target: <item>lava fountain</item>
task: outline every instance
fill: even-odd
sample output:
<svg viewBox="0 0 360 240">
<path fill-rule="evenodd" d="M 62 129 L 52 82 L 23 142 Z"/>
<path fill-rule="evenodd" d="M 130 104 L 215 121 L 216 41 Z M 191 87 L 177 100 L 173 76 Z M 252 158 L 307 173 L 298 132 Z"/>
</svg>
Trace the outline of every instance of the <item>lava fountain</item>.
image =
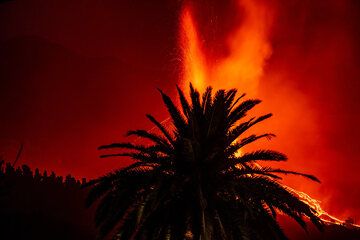
<svg viewBox="0 0 360 240">
<path fill-rule="evenodd" d="M 191 81 L 195 87 L 201 91 L 205 90 L 206 86 L 210 85 L 215 89 L 224 88 L 226 89 L 241 86 L 251 95 L 255 95 L 257 92 L 259 81 L 263 73 L 263 67 L 266 61 L 271 56 L 271 47 L 268 41 L 268 30 L 271 24 L 273 16 L 272 12 L 264 6 L 255 5 L 254 1 L 247 0 L 238 2 L 238 7 L 245 10 L 246 15 L 242 24 L 228 38 L 226 45 L 229 50 L 229 54 L 225 57 L 212 62 L 205 55 L 203 49 L 207 47 L 201 39 L 196 28 L 190 5 L 184 7 L 181 16 L 181 24 L 180 43 L 182 51 L 183 67 L 183 81 L 182 85 L 187 85 Z"/>
<path fill-rule="evenodd" d="M 266 62 L 271 56 L 272 50 L 269 38 L 270 29 L 274 18 L 274 12 L 270 7 L 256 1 L 248 0 L 239 0 L 237 3 L 238 10 L 244 14 L 242 21 L 229 35 L 225 44 L 228 51 L 226 56 L 216 59 L 212 59 L 207 54 L 208 47 L 207 43 L 202 37 L 197 28 L 197 23 L 193 13 L 193 6 L 190 4 L 185 4 L 180 15 L 180 30 L 179 43 L 182 53 L 182 66 L 183 70 L 180 84 L 186 92 L 190 81 L 199 91 L 204 91 L 207 86 L 211 86 L 215 89 L 241 88 L 251 96 L 257 96 L 260 82 L 263 75 Z M 311 197 L 306 193 L 287 187 L 305 202 L 314 207 L 318 214 L 326 223 L 346 225 L 345 221 L 331 215 L 322 209 L 319 201 Z M 352 224 L 353 227 L 360 227 L 359 225 Z"/>
</svg>

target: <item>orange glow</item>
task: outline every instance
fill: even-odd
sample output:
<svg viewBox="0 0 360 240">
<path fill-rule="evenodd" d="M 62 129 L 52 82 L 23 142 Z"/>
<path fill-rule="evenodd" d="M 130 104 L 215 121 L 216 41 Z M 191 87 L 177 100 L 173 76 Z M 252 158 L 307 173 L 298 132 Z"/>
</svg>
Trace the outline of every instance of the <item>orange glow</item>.
<svg viewBox="0 0 360 240">
<path fill-rule="evenodd" d="M 196 29 L 194 25 L 193 19 L 189 9 L 185 8 L 182 14 L 182 28 L 181 41 L 183 53 L 183 57 L 184 65 L 183 63 L 184 71 L 184 82 L 188 85 L 190 78 L 192 83 L 195 87 L 201 91 L 205 90 L 207 84 L 206 80 L 210 76 L 207 76 L 206 65 L 204 61 L 204 57 L 202 52 L 200 48 L 199 39 Z"/>
<path fill-rule="evenodd" d="M 200 92 L 204 91 L 207 86 L 211 86 L 215 89 L 222 89 L 237 88 L 243 90 L 251 96 L 258 95 L 260 81 L 263 75 L 266 62 L 272 54 L 272 50 L 269 38 L 270 29 L 274 18 L 274 12 L 270 7 L 256 1 L 248 0 L 238 0 L 238 11 L 244 13 L 244 17 L 241 23 L 229 34 L 225 44 L 228 50 L 228 54 L 224 57 L 219 59 L 208 59 L 206 53 L 206 41 L 202 39 L 200 32 L 196 28 L 196 20 L 193 16 L 191 6 L 187 5 L 183 8 L 181 16 L 180 43 L 182 52 L 183 74 L 181 84 L 186 92 L 190 81 Z M 314 208 L 319 216 L 327 223 L 346 225 L 345 221 L 339 219 L 331 215 L 322 209 L 318 200 L 312 198 L 304 192 L 297 191 L 289 187 L 287 188 Z M 287 106 L 282 104 L 290 101 L 280 97 L 277 102 L 273 101 L 272 107 L 283 109 Z M 298 100 L 285 115 L 290 119 L 295 106 L 299 109 L 305 109 Z M 307 120 L 303 120 L 304 124 L 312 124 L 310 113 Z M 279 126 L 284 128 L 284 124 L 280 122 Z M 272 78 L 278 74 L 273 72 Z M 295 121 L 299 117 L 293 117 Z M 360 226 L 353 224 L 355 228 Z M 279 92 L 281 88 L 276 90 Z"/>
<path fill-rule="evenodd" d="M 299 191 L 298 191 L 287 186 L 288 189 L 296 194 L 301 200 L 314 208 L 317 214 L 325 223 L 330 224 L 334 224 L 347 226 L 349 227 L 360 228 L 360 225 L 359 225 L 352 223 L 348 223 L 345 221 L 335 217 L 331 215 L 322 209 L 320 202 L 320 201 L 310 197 L 309 195 L 303 192 Z"/>
<path fill-rule="evenodd" d="M 197 32 L 193 18 L 191 14 L 190 7 L 185 7 L 181 16 L 181 30 L 180 37 L 183 54 L 183 65 L 184 71 L 183 80 L 183 84 L 187 86 L 190 80 L 195 87 L 201 91 L 207 86 L 210 85 L 216 89 L 223 88 L 237 88 L 241 86 L 242 89 L 246 89 L 248 93 L 252 95 L 256 94 L 260 78 L 263 72 L 263 67 L 267 58 L 271 55 L 271 47 L 267 40 L 268 30 L 272 20 L 272 14 L 266 6 L 256 5 L 253 1 L 247 0 L 238 2 L 238 8 L 245 10 L 245 18 L 241 25 L 229 36 L 226 46 L 229 50 L 229 54 L 224 59 L 218 59 L 214 64 L 208 64 L 205 59 L 205 55 L 201 48 L 207 46 L 200 46 L 201 40 Z"/>
</svg>

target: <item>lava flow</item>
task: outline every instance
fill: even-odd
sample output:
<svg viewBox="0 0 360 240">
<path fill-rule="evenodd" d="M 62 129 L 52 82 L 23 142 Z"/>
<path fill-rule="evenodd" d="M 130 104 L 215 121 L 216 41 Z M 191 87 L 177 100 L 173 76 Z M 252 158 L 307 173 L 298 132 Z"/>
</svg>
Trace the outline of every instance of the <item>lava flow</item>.
<svg viewBox="0 0 360 240">
<path fill-rule="evenodd" d="M 186 91 L 189 81 L 199 90 L 202 91 L 209 85 L 216 89 L 238 88 L 239 86 L 252 96 L 257 95 L 260 82 L 267 59 L 271 58 L 272 50 L 271 45 L 268 39 L 269 31 L 274 15 L 272 11 L 267 7 L 260 4 L 256 5 L 256 1 L 246 0 L 238 1 L 238 6 L 245 15 L 241 25 L 236 28 L 229 36 L 225 44 L 228 50 L 226 56 L 215 60 L 210 58 L 206 55 L 206 51 L 210 47 L 202 37 L 197 27 L 197 23 L 193 13 L 193 6 L 189 4 L 184 7 L 180 16 L 180 35 L 179 39 L 182 52 L 183 75 L 181 84 Z M 301 198 L 305 202 L 313 207 L 316 211 L 318 216 L 326 223 L 343 225 L 356 227 L 360 227 L 348 221 L 344 221 L 333 216 L 322 209 L 319 201 L 311 197 L 305 193 L 288 187 L 288 189 Z"/>
<path fill-rule="evenodd" d="M 317 216 L 319 216 L 325 223 L 332 224 L 342 225 L 344 226 L 351 227 L 360 228 L 360 225 L 358 225 L 352 222 L 342 220 L 331 215 L 322 209 L 321 204 L 320 206 L 320 201 L 310 197 L 309 195 L 303 192 L 295 190 L 288 186 L 286 187 L 295 194 L 304 202 L 311 206 L 316 210 Z"/>
</svg>

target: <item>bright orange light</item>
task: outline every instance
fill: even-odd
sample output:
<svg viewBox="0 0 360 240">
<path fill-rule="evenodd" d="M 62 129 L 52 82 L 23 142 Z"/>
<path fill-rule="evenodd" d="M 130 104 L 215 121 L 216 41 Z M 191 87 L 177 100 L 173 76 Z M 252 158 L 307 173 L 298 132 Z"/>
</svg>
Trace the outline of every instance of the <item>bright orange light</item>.
<svg viewBox="0 0 360 240">
<path fill-rule="evenodd" d="M 289 190 L 293 192 L 304 202 L 311 206 L 315 209 L 317 216 L 319 216 L 325 223 L 330 224 L 335 224 L 340 225 L 357 228 L 360 228 L 360 225 L 359 225 L 352 223 L 348 223 L 345 221 L 335 217 L 323 210 L 320 204 L 321 203 L 320 201 L 310 197 L 309 195 L 303 192 L 299 191 L 298 191 L 287 186 L 286 186 Z"/>
<path fill-rule="evenodd" d="M 208 83 L 205 81 L 208 79 L 206 67 L 203 54 L 200 48 L 199 39 L 196 28 L 195 28 L 192 16 L 189 8 L 184 8 L 181 18 L 181 42 L 183 54 L 183 60 L 184 74 L 183 78 L 186 85 L 185 90 L 190 82 L 200 91 L 204 91 Z"/>
<path fill-rule="evenodd" d="M 187 92 L 189 81 L 202 93 L 208 85 L 216 89 L 240 88 L 253 97 L 257 93 L 259 82 L 263 74 L 263 69 L 267 59 L 271 56 L 272 52 L 271 46 L 269 40 L 269 30 L 272 23 L 274 15 L 272 9 L 268 6 L 263 5 L 257 1 L 249 0 L 238 0 L 238 10 L 244 13 L 244 18 L 240 25 L 230 34 L 226 43 L 229 53 L 226 57 L 219 59 L 207 59 L 206 52 L 202 50 L 206 47 L 197 30 L 190 6 L 184 6 L 181 16 L 180 43 L 182 52 L 183 68 L 182 87 Z M 312 198 L 304 192 L 297 191 L 289 187 L 287 188 L 298 196 L 305 202 L 314 208 L 318 216 L 322 218 L 324 222 L 342 225 L 346 225 L 348 223 L 333 216 L 332 216 L 322 209 L 318 200 Z M 355 227 L 360 227 L 359 225 L 351 224 Z M 241 152 L 236 153 L 241 155 Z"/>
<path fill-rule="evenodd" d="M 223 88 L 237 88 L 246 89 L 247 93 L 252 94 L 256 94 L 260 78 L 263 72 L 263 67 L 267 58 L 271 55 L 271 48 L 267 38 L 268 30 L 273 18 L 270 10 L 264 6 L 255 5 L 254 1 L 248 0 L 244 1 L 239 1 L 238 5 L 239 9 L 245 10 L 245 18 L 241 25 L 230 35 L 226 44 L 229 51 L 229 55 L 222 59 L 218 59 L 214 64 L 207 64 L 206 57 L 201 45 L 200 41 L 190 9 L 190 7 L 184 7 L 181 17 L 181 25 L 180 40 L 181 42 L 184 73 L 183 78 L 183 84 L 187 86 L 190 81 L 198 89 L 202 91 L 206 86 L 210 85 L 216 89 Z"/>
</svg>

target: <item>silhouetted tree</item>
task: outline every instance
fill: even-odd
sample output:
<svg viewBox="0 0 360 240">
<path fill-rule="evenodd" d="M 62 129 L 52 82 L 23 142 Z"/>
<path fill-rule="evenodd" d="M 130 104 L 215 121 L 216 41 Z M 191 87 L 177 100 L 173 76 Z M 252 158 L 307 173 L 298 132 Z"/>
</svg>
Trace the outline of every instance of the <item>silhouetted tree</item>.
<svg viewBox="0 0 360 240">
<path fill-rule="evenodd" d="M 71 183 L 71 186 L 63 181 L 63 177 L 57 176 L 53 171 L 49 176 L 40 174 L 39 169 L 35 169 L 34 174 L 28 165 L 23 165 L 15 168 L 10 163 L 4 164 L 5 162 L 0 160 L 0 240 L 27 239 L 50 239 L 58 240 L 69 239 L 95 239 L 95 233 L 92 221 L 87 219 L 93 217 L 92 210 L 86 210 L 84 203 L 87 194 L 87 190 L 81 189 L 81 183 L 69 174 L 67 178 Z"/>
<path fill-rule="evenodd" d="M 8 175 L 13 175 L 15 174 L 15 170 L 11 164 L 10 163 L 6 163 L 5 170 L 5 174 Z"/>
<path fill-rule="evenodd" d="M 37 167 L 34 172 L 34 173 L 28 165 L 24 164 L 16 168 L 8 162 L 4 165 L 5 161 L 0 159 L 0 176 L 2 180 L 6 179 L 10 182 L 13 181 L 36 182 L 41 182 L 47 184 L 51 184 L 55 186 L 55 184 L 65 187 L 79 187 L 83 184 L 86 184 L 86 178 L 82 178 L 81 181 L 76 179 L 70 174 L 67 175 L 65 181 L 64 181 L 62 176 L 57 176 L 53 170 L 49 176 L 45 170 L 42 175 Z"/>
<path fill-rule="evenodd" d="M 40 172 L 38 168 L 35 169 L 34 178 L 35 181 L 40 181 L 41 177 Z"/>
<path fill-rule="evenodd" d="M 44 179 L 48 178 L 48 175 L 46 169 L 43 173 L 43 177 Z"/>
<path fill-rule="evenodd" d="M 110 173 L 88 183 L 92 186 L 86 204 L 91 205 L 100 198 L 95 219 L 101 238 L 115 230 L 115 239 L 199 239 L 203 240 L 216 239 L 287 239 L 275 218 L 278 211 L 291 217 L 304 228 L 307 227 L 303 217 L 308 217 L 318 228 L 322 228 L 322 221 L 318 218 L 314 209 L 299 199 L 293 191 L 279 183 L 280 174 L 290 174 L 302 176 L 314 181 L 319 181 L 315 176 L 276 168 L 261 166 L 257 161 L 284 161 L 288 158 L 280 152 L 269 150 L 259 150 L 247 153 L 238 153 L 243 147 L 260 139 L 275 137 L 270 133 L 242 137 L 247 130 L 256 124 L 269 118 L 273 114 L 267 114 L 256 118 L 244 119 L 248 111 L 261 102 L 257 99 L 241 101 L 245 94 L 237 97 L 237 90 L 219 90 L 213 95 L 210 86 L 202 96 L 190 85 L 190 103 L 178 87 L 178 90 L 182 111 L 177 108 L 169 96 L 159 90 L 172 120 L 172 130 L 168 129 L 151 115 L 146 117 L 157 127 L 161 134 L 152 133 L 144 130 L 129 131 L 127 135 L 149 140 L 151 144 L 115 143 L 99 147 L 99 149 L 125 149 L 129 151 L 112 154 L 102 155 L 102 157 L 128 156 L 136 161 L 130 166 Z"/>
</svg>

